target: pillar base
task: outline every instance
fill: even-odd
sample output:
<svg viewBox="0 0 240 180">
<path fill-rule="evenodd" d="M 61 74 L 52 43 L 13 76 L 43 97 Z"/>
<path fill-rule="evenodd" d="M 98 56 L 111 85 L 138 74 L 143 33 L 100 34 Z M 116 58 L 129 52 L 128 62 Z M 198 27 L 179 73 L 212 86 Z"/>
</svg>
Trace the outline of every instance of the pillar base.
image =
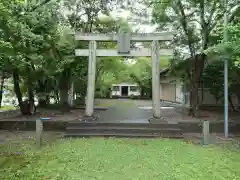
<svg viewBox="0 0 240 180">
<path fill-rule="evenodd" d="M 162 117 L 151 117 L 148 119 L 149 123 L 156 124 L 169 123 Z"/>
<path fill-rule="evenodd" d="M 92 121 L 96 121 L 100 118 L 97 116 L 85 116 L 81 118 L 81 121 L 87 122 Z"/>
</svg>

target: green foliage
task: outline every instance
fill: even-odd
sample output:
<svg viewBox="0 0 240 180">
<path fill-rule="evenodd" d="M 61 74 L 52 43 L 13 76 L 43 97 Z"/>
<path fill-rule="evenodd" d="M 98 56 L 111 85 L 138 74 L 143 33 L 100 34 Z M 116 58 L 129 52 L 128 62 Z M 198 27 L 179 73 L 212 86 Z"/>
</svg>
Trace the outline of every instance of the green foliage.
<svg viewBox="0 0 240 180">
<path fill-rule="evenodd" d="M 227 27 L 228 40 L 227 42 L 223 42 L 223 39 L 221 38 L 218 43 L 214 46 L 210 47 L 206 52 L 209 56 L 211 56 L 222 59 L 227 58 L 233 59 L 237 62 L 239 61 L 240 53 L 240 28 L 239 24 L 229 24 L 228 29 Z M 217 31 L 216 34 L 223 34 L 223 28 L 220 28 L 218 33 Z"/>
<path fill-rule="evenodd" d="M 112 84 L 123 83 L 123 82 L 136 83 L 141 87 L 143 93 L 144 92 L 145 92 L 147 96 L 150 96 L 151 88 L 151 59 L 149 58 L 143 57 L 130 60 L 117 57 L 116 58 L 112 57 L 106 57 L 102 58 L 99 58 L 99 59 L 97 63 L 97 76 L 96 82 L 97 96 L 104 97 L 106 97 L 109 92 L 109 88 L 111 88 Z M 160 60 L 160 69 L 162 70 L 168 67 L 169 63 L 169 61 L 168 57 L 161 57 Z"/>
<path fill-rule="evenodd" d="M 214 63 L 208 64 L 204 71 L 203 76 L 203 80 L 204 86 L 205 88 L 209 88 L 209 92 L 214 96 L 217 102 L 223 97 L 224 93 L 224 89 L 223 85 L 224 79 L 224 74 L 223 69 L 224 71 L 224 65 L 222 61 L 215 61 Z"/>
<path fill-rule="evenodd" d="M 152 89 L 151 80 L 152 75 L 151 72 L 152 67 L 151 63 L 151 59 L 146 57 L 135 58 L 135 63 L 132 65 L 130 67 L 129 72 L 130 70 L 130 75 L 133 81 L 137 83 L 141 89 L 142 93 L 142 96 L 146 96 L 150 97 L 151 95 L 151 87 Z M 165 69 L 168 68 L 170 60 L 168 57 L 161 57 L 160 60 L 160 71 Z"/>
<path fill-rule="evenodd" d="M 98 92 L 98 96 L 103 97 L 109 96 L 109 90 L 112 86 L 112 84 L 120 83 L 125 82 L 131 82 L 132 80 L 130 77 L 129 66 L 126 61 L 122 58 L 118 57 L 114 58 L 115 57 L 105 57 L 103 58 L 99 58 L 98 62 L 97 63 L 97 69 L 96 84 L 96 88 Z"/>
<path fill-rule="evenodd" d="M 151 61 L 149 58 L 139 58 L 135 60 L 137 61 L 136 62 L 131 68 L 131 76 L 134 81 L 137 82 L 137 83 L 141 89 L 142 93 L 142 96 L 145 95 L 149 97 L 151 96 Z"/>
<path fill-rule="evenodd" d="M 61 8 L 65 9 L 67 13 L 63 15 L 60 9 L 60 5 L 58 1 L 8 1 L 4 0 L 0 2 L 0 12 L 1 16 L 0 21 L 2 33 L 0 35 L 0 66 L 1 70 L 10 74 L 15 73 L 21 78 L 17 82 L 20 86 L 21 94 L 31 91 L 36 95 L 46 100 L 52 96 L 59 100 L 58 94 L 59 90 L 66 94 L 72 81 L 75 83 L 75 92 L 83 98 L 86 94 L 87 70 L 88 66 L 87 57 L 75 57 L 74 50 L 76 47 L 87 48 L 86 43 L 80 42 L 75 42 L 73 35 L 68 34 L 70 31 L 95 32 L 100 32 L 104 33 L 111 32 L 116 32 L 121 27 L 130 28 L 127 22 L 121 19 L 115 20 L 110 17 L 107 22 L 98 18 L 100 12 L 108 14 L 108 9 L 107 4 L 99 0 L 95 0 L 94 3 L 89 1 L 63 1 Z M 122 73 L 125 66 L 120 59 L 109 60 L 109 58 L 104 60 L 99 60 L 98 67 L 97 86 L 105 91 L 109 85 L 110 81 L 106 84 L 102 79 L 107 74 L 112 74 L 114 81 L 122 77 Z M 107 48 L 116 46 L 112 43 L 100 43 L 101 46 Z M 83 16 L 82 12 L 88 17 L 87 21 Z"/>
<path fill-rule="evenodd" d="M 180 57 L 175 57 L 170 61 L 169 70 L 170 68 L 169 75 L 170 75 L 174 77 L 180 78 L 183 83 L 183 85 L 186 91 L 189 91 L 191 87 L 191 81 L 190 83 L 191 78 L 190 71 L 190 67 L 191 59 L 183 59 Z"/>
<path fill-rule="evenodd" d="M 230 24 L 227 29 L 228 35 L 228 40 L 229 41 L 225 42 L 221 39 L 219 40 L 219 44 L 216 45 L 211 47 L 206 50 L 206 52 L 211 59 L 216 61 L 207 66 L 204 77 L 205 80 L 204 83 L 206 82 L 210 87 L 210 91 L 218 100 L 222 95 L 223 97 L 223 66 L 224 60 L 228 60 L 229 74 L 229 93 L 232 94 L 236 94 L 238 99 L 239 97 L 239 91 L 240 83 L 239 79 L 240 75 L 240 68 L 239 64 L 240 56 L 240 26 L 237 24 Z M 215 32 L 218 34 L 223 34 L 223 29 L 221 28 L 220 27 L 219 32 Z"/>
</svg>

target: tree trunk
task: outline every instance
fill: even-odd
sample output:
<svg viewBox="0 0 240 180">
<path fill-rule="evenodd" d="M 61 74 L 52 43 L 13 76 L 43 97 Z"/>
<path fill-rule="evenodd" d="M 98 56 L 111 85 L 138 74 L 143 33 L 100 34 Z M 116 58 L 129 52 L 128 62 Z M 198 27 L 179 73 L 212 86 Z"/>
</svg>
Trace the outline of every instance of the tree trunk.
<svg viewBox="0 0 240 180">
<path fill-rule="evenodd" d="M 46 107 L 49 103 L 50 99 L 49 101 L 49 95 L 48 94 L 46 95 L 42 94 L 44 95 L 39 96 L 38 99 L 39 97 L 38 102 L 38 106 L 41 107 Z"/>
<path fill-rule="evenodd" d="M 36 109 L 35 105 L 34 104 L 34 96 L 33 91 L 31 86 L 30 90 L 28 87 L 28 92 L 29 98 L 30 100 L 23 101 L 22 98 L 22 93 L 20 89 L 20 80 L 19 75 L 16 69 L 15 71 L 14 69 L 13 74 L 13 79 L 14 87 L 14 91 L 17 97 L 19 106 L 20 108 L 21 113 L 24 115 L 30 115 L 34 113 Z"/>
<path fill-rule="evenodd" d="M 24 111 L 23 103 L 22 98 L 22 94 L 20 89 L 20 85 L 18 84 L 20 84 L 20 80 L 17 70 L 13 70 L 13 75 L 12 73 L 13 77 L 14 91 L 17 97 L 19 106 L 20 108 L 21 113 L 24 114 L 25 114 Z"/>
<path fill-rule="evenodd" d="M 39 98 L 38 103 L 38 107 L 42 107 L 42 108 L 46 107 L 47 103 L 45 99 L 43 98 Z"/>
<path fill-rule="evenodd" d="M 237 109 L 240 110 L 240 94 L 238 93 L 236 94 L 238 102 L 238 106 Z"/>
<path fill-rule="evenodd" d="M 48 84 L 47 80 L 44 81 L 38 80 L 38 88 L 36 89 L 36 93 L 38 96 L 38 106 L 41 107 L 46 107 L 46 106 L 49 102 L 49 97 L 48 93 L 49 93 L 47 88 Z"/>
<path fill-rule="evenodd" d="M 59 91 L 55 91 L 54 95 L 55 93 L 55 99 L 57 104 L 61 103 L 60 102 Z"/>
<path fill-rule="evenodd" d="M 233 110 L 233 111 L 238 112 L 239 112 L 235 106 L 234 105 L 232 101 L 232 99 L 231 95 L 228 95 L 228 100 L 230 105 Z"/>
<path fill-rule="evenodd" d="M 191 70 L 190 80 L 191 80 L 190 86 L 191 84 L 190 93 L 190 106 L 189 113 L 187 114 L 194 116 L 198 116 L 199 102 L 198 90 L 199 88 L 199 82 L 204 66 L 205 61 L 206 57 L 202 55 L 204 54 L 200 54 L 201 58 L 198 58 L 198 55 L 195 55 L 196 50 L 194 46 L 194 40 L 191 31 L 189 31 L 187 18 L 182 1 L 178 0 L 177 3 L 178 6 L 176 11 L 179 12 L 182 17 L 180 21 L 186 36 L 187 36 L 188 40 L 188 45 L 190 52 L 192 60 L 189 60 L 193 62 L 190 64 Z M 205 21 L 204 17 L 205 13 L 204 0 L 200 2 L 200 23 L 202 28 L 201 32 L 202 38 L 202 44 L 203 50 L 207 49 L 208 44 L 209 40 L 209 36 L 210 32 L 209 33 L 208 25 Z"/>
<path fill-rule="evenodd" d="M 63 112 L 68 112 L 70 111 L 70 107 L 68 99 L 68 95 L 70 84 L 71 79 L 70 76 L 70 72 L 71 72 L 69 68 L 67 69 L 65 69 L 61 76 L 59 81 L 60 97 L 60 105 Z"/>
<path fill-rule="evenodd" d="M 191 116 L 195 117 L 196 115 L 196 106 L 198 99 L 197 101 L 198 95 L 198 89 L 196 81 L 196 66 L 197 62 L 196 57 L 192 58 L 190 60 L 191 67 L 190 65 L 191 69 L 191 80 L 190 97 L 190 107 L 188 115 Z"/>
<path fill-rule="evenodd" d="M 74 105 L 74 82 L 72 82 L 68 92 L 69 92 L 68 95 L 68 103 L 70 106 L 71 107 L 75 106 Z"/>
<path fill-rule="evenodd" d="M 64 112 L 69 112 L 70 111 L 70 107 L 68 101 L 68 90 L 66 89 L 60 89 L 60 100 L 61 110 Z"/>
<path fill-rule="evenodd" d="M 44 95 L 40 95 L 38 98 L 38 107 L 46 107 L 47 103 Z"/>
<path fill-rule="evenodd" d="M 34 102 L 34 94 L 32 84 L 33 83 L 29 82 L 28 87 L 28 101 L 29 99 L 28 104 L 28 114 L 31 115 L 35 113 L 36 108 Z"/>
<path fill-rule="evenodd" d="M 192 61 L 192 71 L 190 95 L 190 106 L 189 115 L 194 116 L 198 116 L 199 114 L 198 109 L 199 111 L 199 96 L 198 91 L 200 86 L 200 81 L 204 67 L 206 56 L 207 55 L 201 54 L 200 55 L 196 55 L 193 59 L 189 60 Z"/>
<path fill-rule="evenodd" d="M 240 84 L 236 83 L 235 83 L 233 84 L 232 84 L 230 89 L 232 89 L 229 91 L 232 91 L 232 94 L 235 94 L 238 100 L 238 107 L 236 107 L 235 108 L 233 104 L 232 103 L 232 107 L 234 107 L 234 110 L 236 110 L 240 109 L 240 105 L 239 107 L 240 101 L 240 94 L 239 87 L 240 89 Z"/>
<path fill-rule="evenodd" d="M 1 109 L 3 95 L 4 82 L 5 78 L 3 74 L 1 77 L 0 88 L 0 107 Z"/>
</svg>

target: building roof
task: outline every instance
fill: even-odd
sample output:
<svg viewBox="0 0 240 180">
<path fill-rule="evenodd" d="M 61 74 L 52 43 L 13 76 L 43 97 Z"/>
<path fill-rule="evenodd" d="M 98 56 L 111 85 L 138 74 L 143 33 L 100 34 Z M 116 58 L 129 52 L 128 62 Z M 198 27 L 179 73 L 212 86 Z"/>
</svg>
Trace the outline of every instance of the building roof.
<svg viewBox="0 0 240 180">
<path fill-rule="evenodd" d="M 139 84 L 135 83 L 121 82 L 123 83 L 117 83 L 111 85 L 113 86 L 139 86 L 137 85 Z"/>
<path fill-rule="evenodd" d="M 179 61 L 181 63 L 175 64 L 180 68 L 182 67 L 178 66 L 183 63 L 185 64 L 180 66 L 189 66 L 190 65 L 190 61 L 194 60 L 193 59 L 192 57 L 188 57 L 183 60 Z M 160 72 L 160 76 L 166 76 L 170 70 L 170 68 L 167 68 L 165 69 Z M 200 54 L 196 54 L 194 58 L 198 58 L 197 59 L 201 58 L 201 56 L 208 56 L 204 53 L 198 53 Z"/>
<path fill-rule="evenodd" d="M 166 68 L 166 69 L 160 71 L 160 75 L 163 76 L 161 75 L 165 75 L 169 72 L 170 68 Z"/>
</svg>

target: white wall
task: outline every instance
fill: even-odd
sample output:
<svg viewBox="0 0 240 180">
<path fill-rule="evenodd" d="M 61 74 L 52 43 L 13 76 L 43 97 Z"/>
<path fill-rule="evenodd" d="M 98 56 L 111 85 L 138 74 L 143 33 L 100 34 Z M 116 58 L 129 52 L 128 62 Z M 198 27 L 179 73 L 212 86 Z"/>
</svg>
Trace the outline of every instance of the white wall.
<svg viewBox="0 0 240 180">
<path fill-rule="evenodd" d="M 184 103 L 184 93 L 182 91 L 182 84 L 180 80 L 176 80 L 176 102 L 180 103 Z"/>
<path fill-rule="evenodd" d="M 208 88 L 205 88 L 203 92 L 202 89 L 199 89 L 198 96 L 199 96 L 199 100 L 201 105 L 212 106 L 223 106 L 224 104 L 224 98 L 221 99 L 217 102 L 214 96 L 210 93 Z M 185 96 L 183 92 L 182 91 L 182 84 L 180 80 L 172 77 L 164 77 L 166 78 L 161 78 L 160 83 L 160 87 L 162 91 L 161 83 L 169 83 L 175 81 L 176 85 L 176 102 L 184 104 L 185 102 Z M 239 103 L 235 95 L 232 96 L 232 101 L 234 105 L 235 106 L 239 105 Z M 191 104 L 190 103 L 189 98 L 189 93 L 187 93 L 187 105 Z"/>
<path fill-rule="evenodd" d="M 167 83 L 172 83 L 176 84 L 176 92 L 174 93 L 177 93 L 173 96 L 177 96 L 176 97 L 175 101 L 179 103 L 183 103 L 184 101 L 184 95 L 182 91 L 182 84 L 180 80 L 181 79 L 172 78 L 174 77 L 169 77 L 165 78 L 161 78 L 160 83 L 160 93 L 161 93 L 163 89 L 162 88 L 162 84 Z"/>
<path fill-rule="evenodd" d="M 200 104 L 205 105 L 209 105 L 209 106 L 213 105 L 222 106 L 224 105 L 224 98 L 222 98 L 217 102 L 214 96 L 209 92 L 208 88 L 205 88 L 203 92 L 202 89 L 199 89 L 199 98 Z M 232 95 L 232 101 L 234 105 L 235 106 L 239 105 L 239 103 L 236 96 L 234 95 Z"/>
<path fill-rule="evenodd" d="M 111 94 L 113 96 L 121 96 L 121 88 L 120 91 L 112 91 Z"/>
<path fill-rule="evenodd" d="M 130 95 L 136 96 L 140 96 L 140 91 L 139 90 L 134 92 L 130 91 L 129 90 L 128 96 L 132 96 Z"/>
<path fill-rule="evenodd" d="M 122 88 L 120 87 L 124 86 L 128 86 L 128 96 L 134 95 L 135 96 L 140 96 L 140 91 L 139 87 L 137 91 L 132 91 L 130 90 L 130 86 L 134 86 L 138 87 L 138 86 L 137 84 L 125 83 L 121 83 L 119 84 L 113 84 L 112 87 L 115 86 L 119 86 L 119 91 L 113 91 L 112 89 L 111 95 L 114 96 L 122 96 Z"/>
</svg>

